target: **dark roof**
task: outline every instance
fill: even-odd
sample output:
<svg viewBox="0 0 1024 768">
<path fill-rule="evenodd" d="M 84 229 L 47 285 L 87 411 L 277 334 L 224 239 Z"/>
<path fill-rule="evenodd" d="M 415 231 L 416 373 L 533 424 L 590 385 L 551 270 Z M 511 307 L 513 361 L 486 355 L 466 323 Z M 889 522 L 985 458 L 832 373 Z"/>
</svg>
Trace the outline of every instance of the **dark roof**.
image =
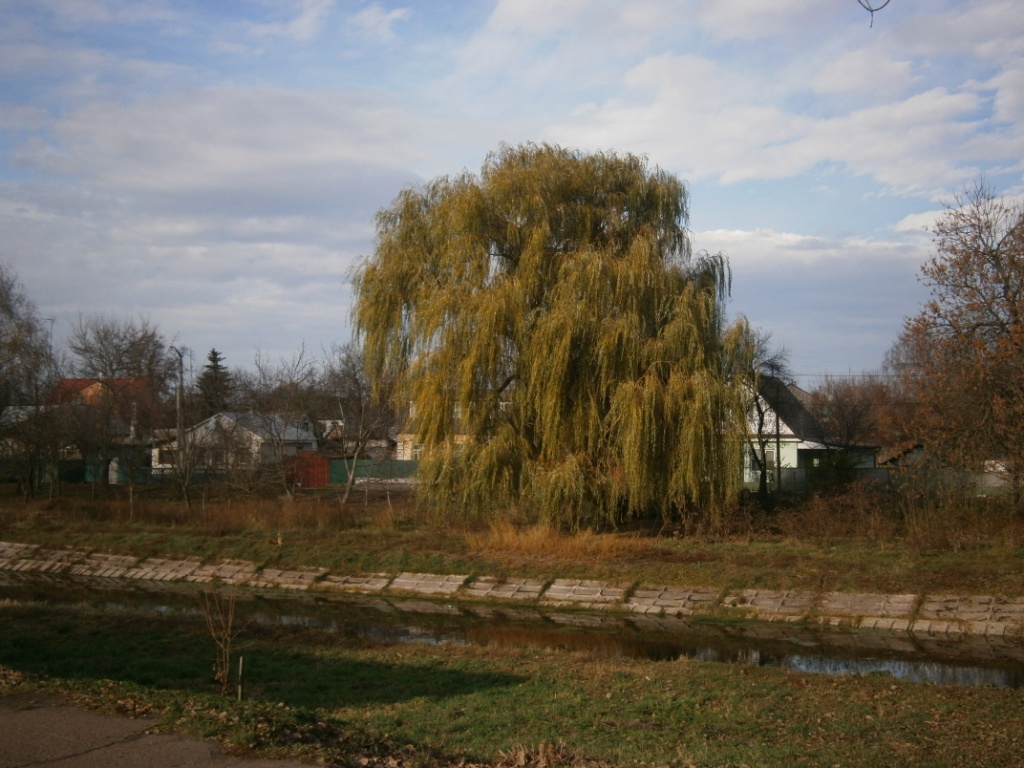
<svg viewBox="0 0 1024 768">
<path fill-rule="evenodd" d="M 759 382 L 759 393 L 773 411 L 797 438 L 806 442 L 828 443 L 820 425 L 809 410 L 811 395 L 796 385 L 773 376 L 761 375 Z"/>
</svg>

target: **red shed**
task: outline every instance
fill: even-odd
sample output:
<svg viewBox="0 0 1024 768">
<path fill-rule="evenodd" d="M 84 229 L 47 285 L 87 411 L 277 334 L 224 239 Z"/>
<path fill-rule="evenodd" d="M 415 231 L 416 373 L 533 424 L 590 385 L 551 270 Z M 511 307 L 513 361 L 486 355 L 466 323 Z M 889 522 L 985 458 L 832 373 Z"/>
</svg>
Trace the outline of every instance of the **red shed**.
<svg viewBox="0 0 1024 768">
<path fill-rule="evenodd" d="M 328 486 L 329 480 L 329 461 L 327 457 L 312 451 L 303 451 L 292 458 L 289 473 L 290 480 L 304 488 L 315 488 Z"/>
</svg>

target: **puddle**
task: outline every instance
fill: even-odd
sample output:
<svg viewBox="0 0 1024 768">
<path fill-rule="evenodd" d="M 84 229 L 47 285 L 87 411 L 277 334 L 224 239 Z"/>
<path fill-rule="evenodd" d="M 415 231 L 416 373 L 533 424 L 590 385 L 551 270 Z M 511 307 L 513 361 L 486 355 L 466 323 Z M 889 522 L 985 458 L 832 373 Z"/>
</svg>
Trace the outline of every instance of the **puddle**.
<svg viewBox="0 0 1024 768">
<path fill-rule="evenodd" d="M 776 666 L 807 673 L 833 674 L 882 674 L 915 681 L 952 685 L 1020 688 L 1024 685 L 1024 643 L 1003 638 L 925 638 L 902 633 L 815 627 L 778 623 L 727 623 L 606 613 L 552 611 L 529 606 L 445 602 L 425 599 L 372 596 L 299 595 L 241 590 L 236 592 L 238 621 L 318 631 L 383 643 L 477 644 L 495 648 L 530 647 L 585 654 L 600 658 L 633 658 L 669 662 L 682 659 L 760 666 Z M 40 600 L 55 603 L 86 603 L 116 610 L 180 615 L 184 621 L 201 617 L 198 585 L 134 582 L 67 576 L 4 573 L 0 582 L 0 598 Z"/>
</svg>

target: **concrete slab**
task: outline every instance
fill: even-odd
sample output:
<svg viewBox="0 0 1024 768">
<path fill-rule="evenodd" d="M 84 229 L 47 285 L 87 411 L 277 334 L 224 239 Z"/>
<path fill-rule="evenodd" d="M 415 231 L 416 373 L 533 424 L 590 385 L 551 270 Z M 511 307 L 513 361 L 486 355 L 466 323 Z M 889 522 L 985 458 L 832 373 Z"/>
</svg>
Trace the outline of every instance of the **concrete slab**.
<svg viewBox="0 0 1024 768">
<path fill-rule="evenodd" d="M 439 594 L 450 595 L 456 593 L 463 585 L 468 577 L 464 575 L 443 575 L 405 572 L 400 574 L 392 581 L 388 588 L 390 590 L 412 592 L 423 594 Z"/>
<path fill-rule="evenodd" d="M 93 553 L 68 568 L 67 572 L 73 575 L 104 578 L 123 578 L 129 569 L 133 567 L 140 559 L 136 557 Z"/>
<path fill-rule="evenodd" d="M 393 577 L 386 574 L 373 574 L 362 576 L 341 576 L 329 574 L 313 585 L 313 589 L 342 592 L 371 593 L 380 592 L 389 586 Z"/>
<path fill-rule="evenodd" d="M 737 610 L 752 614 L 759 618 L 774 621 L 780 620 L 795 621 L 805 619 L 815 610 L 817 599 L 815 594 L 801 591 L 755 590 L 732 590 L 722 597 L 721 604 L 723 608 Z"/>
<path fill-rule="evenodd" d="M 147 558 L 126 571 L 125 578 L 134 579 L 141 579 L 159 581 L 181 581 L 185 580 L 199 569 L 202 563 L 198 560 L 192 559 L 176 560 L 178 559 Z"/>
<path fill-rule="evenodd" d="M 615 604 L 623 602 L 626 592 L 625 588 L 597 581 L 585 580 L 557 579 L 543 593 L 541 600 L 545 605 L 556 606 L 571 606 L 590 609 L 606 609 Z"/>
<path fill-rule="evenodd" d="M 195 569 L 192 573 L 185 577 L 185 581 L 196 583 L 208 583 L 215 582 L 233 585 L 240 585 L 249 583 L 256 574 L 256 568 L 254 564 L 246 561 L 229 561 L 219 563 L 203 565 Z"/>
<path fill-rule="evenodd" d="M 13 570 L 20 571 L 28 571 L 40 573 L 66 573 L 69 568 L 85 559 L 86 553 L 81 551 L 67 550 L 50 550 L 38 549 L 29 557 L 20 558 L 13 566 Z"/>
<path fill-rule="evenodd" d="M 466 595 L 477 598 L 484 599 L 513 600 L 534 600 L 540 597 L 544 589 L 544 581 L 529 579 L 505 579 L 494 577 L 480 577 L 470 582 L 463 590 Z"/>
<path fill-rule="evenodd" d="M 272 568 L 264 568 L 255 574 L 248 582 L 251 587 L 276 588 L 298 590 L 306 590 L 327 574 L 327 570 L 322 568 L 310 568 L 289 570 Z"/>
<path fill-rule="evenodd" d="M 828 592 L 822 598 L 819 605 L 819 611 L 822 615 L 840 617 L 862 627 L 865 619 L 878 619 L 883 618 L 912 619 L 918 604 L 917 596 L 912 594 L 848 593 Z"/>
<path fill-rule="evenodd" d="M 766 590 L 734 590 L 719 598 L 718 590 L 668 585 L 639 587 L 627 596 L 627 588 L 598 581 L 560 579 L 545 587 L 541 580 L 479 577 L 467 582 L 467 576 L 413 573 L 348 576 L 331 574 L 322 568 L 258 569 L 249 561 L 229 561 L 205 565 L 194 559 L 135 558 L 128 556 L 59 549 L 48 550 L 32 545 L 0 541 L 0 585 L 17 585 L 23 578 L 62 580 L 69 575 L 103 584 L 116 579 L 135 580 L 138 587 L 162 583 L 217 583 L 303 590 L 307 589 L 372 594 L 388 591 L 441 596 L 455 595 L 490 600 L 529 601 L 548 607 L 569 607 L 597 610 L 621 610 L 635 616 L 682 618 L 717 607 L 744 612 L 761 621 L 800 621 L 815 616 L 823 625 L 850 625 L 893 633 L 909 633 L 923 640 L 943 641 L 971 636 L 1011 643 L 1024 635 L 1024 597 L 1008 598 L 986 595 L 930 595 L 828 592 L 819 597 L 810 592 Z"/>
<path fill-rule="evenodd" d="M 19 561 L 33 558 L 39 547 L 35 545 L 31 545 L 11 542 L 0 542 L 0 569 L 10 569 Z"/>
<path fill-rule="evenodd" d="M 700 612 L 709 610 L 718 603 L 719 590 L 708 588 L 690 588 L 666 586 L 649 586 L 645 585 L 635 589 L 625 603 L 626 609 L 632 613 L 656 616 L 690 616 Z"/>
</svg>

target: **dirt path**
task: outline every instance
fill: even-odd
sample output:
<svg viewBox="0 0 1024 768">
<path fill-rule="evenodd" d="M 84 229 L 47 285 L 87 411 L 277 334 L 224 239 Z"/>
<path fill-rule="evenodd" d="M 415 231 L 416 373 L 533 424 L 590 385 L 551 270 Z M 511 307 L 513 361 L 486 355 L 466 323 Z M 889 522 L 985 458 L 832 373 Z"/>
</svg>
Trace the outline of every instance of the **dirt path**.
<svg viewBox="0 0 1024 768">
<path fill-rule="evenodd" d="M 207 768 L 301 768 L 301 762 L 241 759 L 226 755 L 215 742 L 174 734 L 147 733 L 150 721 L 95 713 L 69 706 L 54 698 L 36 694 L 19 694 L 0 698 L 0 768 L 140 768 Z"/>
</svg>

